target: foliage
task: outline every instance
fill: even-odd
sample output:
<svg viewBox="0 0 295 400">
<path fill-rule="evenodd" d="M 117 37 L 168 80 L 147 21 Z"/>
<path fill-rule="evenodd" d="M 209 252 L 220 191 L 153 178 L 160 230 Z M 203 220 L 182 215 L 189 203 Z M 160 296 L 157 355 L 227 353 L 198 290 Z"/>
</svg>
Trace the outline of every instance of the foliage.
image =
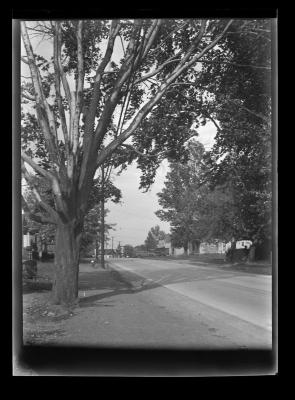
<svg viewBox="0 0 295 400">
<path fill-rule="evenodd" d="M 204 225 L 201 224 L 202 212 L 205 207 L 200 208 L 203 203 L 204 191 L 204 187 L 201 187 L 201 179 L 203 172 L 202 165 L 204 150 L 204 146 L 200 143 L 196 141 L 191 141 L 188 146 L 189 158 L 187 164 L 175 163 L 170 163 L 170 172 L 167 174 L 164 188 L 158 193 L 159 203 L 163 209 L 156 212 L 156 214 L 161 220 L 170 222 L 171 228 L 171 241 L 173 246 L 178 247 L 183 247 L 187 249 L 189 241 L 193 239 L 201 239 L 204 234 L 204 228 L 208 226 L 208 222 Z"/>
<path fill-rule="evenodd" d="M 87 254 L 95 248 L 97 242 L 101 247 L 101 208 L 100 204 L 96 204 L 87 214 L 84 220 L 83 232 L 81 242 L 81 252 Z M 105 223 L 104 225 L 105 241 L 109 240 L 108 234 L 111 229 L 114 229 L 113 224 L 109 224 Z M 105 209 L 105 214 L 104 212 L 105 218 L 109 211 Z"/>
<path fill-rule="evenodd" d="M 100 244 L 101 224 L 101 205 L 100 203 L 103 198 L 105 201 L 109 199 L 116 203 L 120 201 L 121 193 L 119 189 L 114 186 L 110 179 L 104 185 L 105 189 L 102 194 L 99 180 L 96 180 L 89 198 L 89 210 L 86 215 L 84 220 L 83 231 L 81 242 L 81 252 L 87 252 L 87 249 L 92 249 L 96 239 Z M 42 237 L 46 243 L 54 243 L 55 239 L 55 233 L 56 229 L 55 225 L 47 221 L 42 221 L 42 212 L 40 212 L 40 207 L 29 187 L 25 192 L 22 204 L 26 212 L 23 219 L 23 231 L 26 232 L 28 231 L 38 233 L 40 237 Z M 34 179 L 43 197 L 46 197 L 48 203 L 53 202 L 53 197 L 51 188 L 47 185 L 45 181 L 36 176 Z M 108 238 L 108 230 L 113 229 L 113 225 L 105 224 L 106 241 Z M 108 213 L 108 210 L 105 210 L 105 217 Z"/>
<path fill-rule="evenodd" d="M 159 226 L 157 224 L 156 226 L 151 228 L 145 241 L 145 245 L 147 250 L 151 250 L 157 248 L 159 241 L 165 239 L 166 235 L 167 234 L 163 231 L 161 231 Z"/>
<path fill-rule="evenodd" d="M 157 246 L 157 241 L 155 237 L 154 237 L 150 231 L 149 230 L 148 235 L 145 241 L 146 249 L 147 250 L 151 250 L 156 248 Z"/>
<path fill-rule="evenodd" d="M 29 231 L 30 232 L 39 233 L 43 237 L 44 237 L 47 243 L 54 241 L 55 225 L 50 222 L 50 220 L 44 219 L 42 209 L 40 205 L 36 199 L 30 187 L 26 187 L 23 191 L 22 196 L 22 209 L 24 212 L 22 229 L 24 234 Z M 49 184 L 44 180 L 38 176 L 35 176 L 33 180 L 34 186 L 38 187 L 39 191 L 48 204 L 53 205 L 54 203 L 54 198 Z"/>
<path fill-rule="evenodd" d="M 246 228 L 252 225 L 253 232 L 261 232 L 262 218 L 258 219 L 257 213 L 253 212 L 255 201 L 250 197 L 246 203 L 246 194 L 241 191 L 237 191 L 233 177 L 230 182 L 226 182 L 213 185 L 208 180 L 208 166 L 206 162 L 207 155 L 200 143 L 192 141 L 189 147 L 189 159 L 186 164 L 174 163 L 170 164 L 170 171 L 167 175 L 164 189 L 158 194 L 159 203 L 163 208 L 155 213 L 161 220 L 170 222 L 171 228 L 171 241 L 173 246 L 188 248 L 188 242 L 194 240 L 203 241 L 210 241 L 217 238 L 226 241 L 234 237 L 238 240 L 247 238 L 254 239 Z M 266 211 L 264 205 L 260 205 L 261 209 Z M 251 220 L 251 211 L 253 216 Z"/>
<path fill-rule="evenodd" d="M 88 173 L 93 174 L 95 170 L 93 163 L 94 155 L 106 145 L 107 154 L 98 161 L 97 167 L 104 162 L 124 168 L 129 163 L 136 159 L 142 172 L 141 187 L 146 189 L 153 181 L 157 167 L 163 158 L 178 159 L 185 157 L 183 145 L 191 133 L 190 126 L 194 117 L 187 110 L 187 102 L 173 91 L 169 83 L 163 93 L 159 86 L 162 81 L 173 75 L 182 82 L 189 78 L 194 70 L 193 58 L 196 54 L 198 48 L 194 41 L 200 41 L 206 24 L 200 20 L 157 20 L 113 21 L 101 20 L 46 22 L 30 23 L 27 29 L 23 23 L 23 37 L 31 71 L 39 68 L 40 80 L 36 81 L 33 73 L 33 81 L 23 81 L 22 86 L 23 101 L 26 105 L 23 110 L 22 119 L 22 132 L 23 150 L 41 167 L 47 170 L 56 170 L 56 162 L 61 163 L 59 171 L 62 196 L 65 201 L 57 207 L 63 209 L 67 208 L 65 199 L 78 191 L 69 188 L 66 176 L 75 171 L 73 176 L 79 177 L 86 167 Z M 28 28 L 32 34 L 44 33 L 48 41 L 54 44 L 54 54 L 50 61 L 35 52 L 30 56 Z M 140 115 L 142 125 L 136 123 L 133 129 L 133 149 L 121 146 L 131 133 L 124 136 L 126 122 L 133 120 L 141 104 L 152 114 L 145 119 Z M 73 113 L 72 107 L 76 107 L 75 115 L 82 114 L 82 122 L 75 134 L 68 135 L 66 125 L 66 116 Z M 66 81 L 67 76 L 77 81 L 85 79 L 74 103 L 67 92 Z M 115 38 L 120 35 L 127 46 L 124 56 L 119 60 L 111 57 Z M 228 22 L 223 20 L 207 23 L 207 36 L 216 39 L 216 35 L 221 33 Z M 75 214 L 84 213 L 88 206 L 80 203 L 87 202 L 92 180 L 87 178 L 81 196 Z M 126 112 L 120 115 L 121 126 L 115 126 L 112 116 L 117 105 L 122 106 L 126 104 Z M 146 97 L 153 98 L 159 93 L 158 108 L 152 103 L 146 108 Z M 41 104 L 27 101 L 33 97 L 41 91 Z M 200 46 L 200 50 L 205 50 L 209 43 L 207 38 Z M 84 65 L 79 65 L 79 43 Z M 187 59 L 187 67 L 178 72 L 178 63 L 183 67 Z M 117 98 L 112 106 L 109 101 L 112 94 Z M 69 142 L 80 137 L 81 142 L 74 145 Z M 44 133 L 48 120 L 51 133 Z M 185 126 L 181 136 L 176 134 L 180 128 Z M 71 151 L 76 151 L 72 166 Z M 98 133 L 90 139 L 91 129 Z M 57 128 L 56 138 L 49 138 Z M 104 52 L 106 40 L 110 45 Z M 99 135 L 100 121 L 103 130 Z M 158 121 L 163 121 L 159 130 Z M 86 146 L 86 136 L 90 146 Z M 80 33 L 82 42 L 77 39 Z M 151 42 L 143 41 L 149 37 Z M 59 89 L 62 82 L 63 92 Z M 95 106 L 95 114 L 91 113 Z M 158 73 L 151 72 L 159 69 Z M 63 168 L 65 163 L 67 171 Z"/>
<path fill-rule="evenodd" d="M 131 257 L 131 258 L 135 256 L 135 250 L 133 246 L 128 244 L 126 245 L 124 245 L 124 252 L 125 256 Z"/>
<path fill-rule="evenodd" d="M 138 245 L 134 247 L 135 251 L 135 252 L 140 251 L 147 251 L 147 248 L 145 244 L 141 244 L 143 245 Z"/>
<path fill-rule="evenodd" d="M 216 65 L 210 64 L 203 72 L 204 79 L 211 80 L 212 73 L 219 76 L 214 85 L 215 100 L 214 104 L 208 112 L 212 117 L 217 119 L 219 126 L 214 145 L 212 149 L 206 156 L 210 172 L 209 178 L 211 187 L 215 187 L 221 184 L 227 184 L 231 189 L 236 210 L 235 223 L 236 235 L 248 238 L 257 242 L 268 240 L 271 236 L 272 165 L 271 154 L 271 86 L 270 82 L 271 48 L 271 31 L 270 22 L 262 20 L 249 22 L 247 30 L 253 34 L 237 34 L 236 24 L 232 25 L 233 34 L 226 39 L 231 64 L 224 66 L 222 72 L 218 73 Z"/>
</svg>

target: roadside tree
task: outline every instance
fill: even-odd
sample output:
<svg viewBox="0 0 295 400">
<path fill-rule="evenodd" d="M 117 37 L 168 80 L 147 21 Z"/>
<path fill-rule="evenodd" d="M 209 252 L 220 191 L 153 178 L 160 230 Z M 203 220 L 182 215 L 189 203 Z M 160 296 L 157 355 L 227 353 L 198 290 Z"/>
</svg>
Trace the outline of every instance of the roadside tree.
<svg viewBox="0 0 295 400">
<path fill-rule="evenodd" d="M 160 228 L 157 224 L 156 226 L 151 228 L 145 241 L 146 250 L 149 251 L 150 251 L 157 248 L 160 241 L 160 240 L 164 240 L 166 236 L 166 234 L 165 232 L 160 230 Z"/>
<path fill-rule="evenodd" d="M 128 257 L 132 257 L 131 258 L 135 256 L 135 251 L 133 246 L 128 244 L 126 245 L 124 245 L 124 255 Z"/>
<path fill-rule="evenodd" d="M 272 99 L 271 68 L 271 21 L 251 21 L 247 29 L 253 33 L 249 35 L 237 33 L 237 27 L 233 23 L 227 43 L 228 48 L 227 55 L 221 53 L 218 58 L 219 62 L 205 66 L 202 71 L 204 80 L 211 81 L 212 74 L 219 78 L 213 84 L 216 101 L 207 108 L 208 118 L 216 124 L 217 132 L 213 148 L 207 155 L 207 160 L 210 171 L 208 177 L 212 188 L 222 184 L 227 185 L 230 189 L 233 196 L 236 211 L 235 218 L 235 237 L 247 238 L 258 244 L 271 241 L 272 187 L 272 137 L 271 114 Z M 230 63 L 224 63 L 230 57 Z"/>
</svg>

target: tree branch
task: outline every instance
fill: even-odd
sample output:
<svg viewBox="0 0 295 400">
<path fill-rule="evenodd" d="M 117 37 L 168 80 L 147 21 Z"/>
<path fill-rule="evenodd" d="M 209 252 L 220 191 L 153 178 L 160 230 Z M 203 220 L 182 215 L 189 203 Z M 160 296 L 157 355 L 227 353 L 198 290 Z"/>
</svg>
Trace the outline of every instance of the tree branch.
<svg viewBox="0 0 295 400">
<path fill-rule="evenodd" d="M 121 69 L 112 93 L 106 103 L 95 133 L 95 139 L 93 148 L 89 157 L 89 163 L 85 167 L 83 175 L 80 174 L 79 191 L 81 198 L 80 203 L 81 205 L 91 184 L 91 178 L 95 172 L 96 168 L 104 162 L 115 150 L 119 146 L 125 142 L 133 133 L 137 128 L 143 119 L 148 114 L 161 98 L 169 87 L 178 77 L 181 73 L 192 65 L 208 51 L 218 43 L 225 34 L 233 20 L 230 20 L 226 25 L 222 33 L 219 35 L 208 45 L 190 60 L 189 57 L 196 48 L 204 33 L 205 23 L 203 22 L 199 33 L 194 43 L 189 49 L 181 61 L 171 74 L 166 77 L 154 97 L 147 102 L 137 113 L 126 130 L 104 148 L 100 150 L 98 158 L 97 152 L 105 133 L 106 128 L 109 123 L 111 117 L 116 106 L 121 87 L 130 73 L 131 69 L 130 61 L 137 57 L 136 50 L 135 37 L 137 29 L 134 27 L 132 38 L 129 43 L 128 48 L 126 52 L 127 58 Z"/>
<path fill-rule="evenodd" d="M 21 57 L 21 62 L 22 60 L 25 64 L 29 65 L 28 59 L 27 61 L 24 57 Z"/>
<path fill-rule="evenodd" d="M 259 113 L 257 113 L 251 110 L 244 106 L 240 105 L 239 106 L 239 107 L 254 115 L 259 118 L 268 123 L 270 122 L 270 119 Z"/>
<path fill-rule="evenodd" d="M 117 79 L 114 85 L 114 89 L 106 102 L 104 109 L 95 130 L 95 136 L 94 140 L 95 146 L 95 153 L 103 141 L 105 134 L 105 129 L 109 122 L 114 110 L 116 107 L 120 94 L 120 92 L 125 82 L 130 82 L 131 75 L 133 71 L 138 65 L 142 58 L 140 55 L 141 51 L 138 52 L 138 47 L 140 31 L 142 25 L 142 21 L 135 20 L 134 26 L 131 38 L 126 51 L 126 58 L 121 68 Z"/>
<path fill-rule="evenodd" d="M 54 176 L 49 172 L 45 170 L 37 164 L 22 150 L 21 152 L 21 156 L 23 160 L 24 161 L 30 165 L 34 170 L 47 179 L 51 181 L 54 179 Z"/>
<path fill-rule="evenodd" d="M 54 35 L 54 50 L 53 54 L 54 64 L 55 77 L 54 75 L 55 81 L 55 87 L 56 97 L 59 113 L 61 124 L 64 140 L 67 158 L 68 158 L 69 154 L 69 138 L 68 131 L 65 114 L 64 108 L 62 102 L 60 83 L 61 78 L 58 60 L 58 40 L 57 35 Z"/>
<path fill-rule="evenodd" d="M 40 205 L 50 216 L 55 223 L 59 222 L 59 216 L 57 212 L 43 200 L 37 188 L 37 186 L 32 175 L 28 172 L 25 166 L 24 161 L 22 161 L 21 166 L 22 172 L 27 182 L 32 189 L 32 193 L 33 193 L 37 201 Z"/>
<path fill-rule="evenodd" d="M 25 98 L 31 101 L 35 101 L 35 97 L 23 92 L 20 94 Z"/>
<path fill-rule="evenodd" d="M 134 82 L 134 85 L 143 82 L 145 80 L 146 80 L 155 75 L 164 69 L 165 66 L 171 63 L 181 61 L 181 59 L 177 59 L 173 60 L 172 58 L 176 57 L 174 56 L 172 57 L 161 65 L 159 68 L 145 75 L 138 79 Z"/>
<path fill-rule="evenodd" d="M 199 33 L 184 57 L 180 64 L 184 64 L 189 58 L 192 53 L 196 50 L 199 44 L 205 33 L 206 28 L 207 20 L 201 20 L 201 27 Z"/>
<path fill-rule="evenodd" d="M 213 61 L 205 60 L 198 60 L 197 62 L 201 63 L 216 64 L 232 65 L 240 67 L 249 67 L 253 68 L 264 69 L 271 70 L 271 67 L 269 66 L 263 66 L 247 64 L 240 64 L 227 61 L 217 61 L 211 60 Z"/>
<path fill-rule="evenodd" d="M 181 62 L 170 75 L 166 78 L 158 91 L 155 96 L 140 109 L 132 121 L 129 126 L 121 135 L 102 150 L 98 159 L 98 165 L 104 161 L 114 150 L 132 135 L 132 134 L 139 125 L 145 116 L 150 112 L 154 105 L 158 102 L 174 80 L 185 70 L 187 69 L 197 61 L 202 56 L 219 42 L 226 32 L 233 20 L 230 20 L 226 25 L 222 33 L 218 36 L 204 49 L 200 53 L 193 57 L 190 61 L 185 64 Z M 202 24 L 203 28 L 197 37 L 196 41 L 198 44 L 200 39 L 204 32 L 204 24 Z M 191 53 L 192 48 L 188 49 Z M 187 59 L 186 55 L 183 59 Z"/>
<path fill-rule="evenodd" d="M 112 93 L 106 101 L 101 115 L 96 128 L 94 137 L 89 138 L 85 144 L 83 154 L 83 159 L 79 181 L 79 189 L 82 190 L 82 185 L 89 185 L 84 180 L 85 175 L 87 175 L 89 170 L 93 170 L 95 168 L 96 154 L 104 138 L 106 129 L 109 123 L 117 104 L 122 86 L 128 79 L 132 69 L 132 61 L 134 61 L 136 57 L 137 43 L 136 37 L 138 34 L 138 30 L 141 26 L 142 22 L 136 20 L 134 24 L 133 32 L 126 51 L 126 58 L 121 68 L 115 83 Z M 116 32 L 116 29 L 114 29 L 113 36 Z M 116 39 L 114 35 L 113 40 Z"/>
<path fill-rule="evenodd" d="M 163 21 L 160 19 L 156 19 L 158 20 L 154 20 L 150 28 L 147 33 L 146 37 L 143 44 L 144 46 L 144 50 L 142 55 L 142 59 L 144 59 L 147 55 L 150 49 L 153 44 L 160 27 Z"/>
<path fill-rule="evenodd" d="M 22 208 L 26 216 L 30 219 L 38 223 L 45 224 L 52 223 L 50 224 L 55 224 L 57 223 L 50 218 L 46 218 L 46 217 L 42 215 L 38 215 L 30 210 L 30 208 L 26 200 L 23 195 L 21 195 L 22 197 L 23 202 L 21 203 L 23 204 Z"/>
<path fill-rule="evenodd" d="M 27 32 L 25 23 L 21 21 L 22 36 L 25 47 L 26 50 L 34 88 L 36 104 L 36 109 L 39 122 L 44 133 L 45 140 L 47 148 L 49 152 L 51 158 L 54 163 L 59 164 L 60 162 L 59 152 L 57 144 L 57 134 L 54 117 L 52 112 L 47 102 L 43 89 L 39 70 L 36 64 L 35 59 L 29 37 Z"/>
<path fill-rule="evenodd" d="M 123 52 L 124 56 L 124 58 L 126 54 L 124 45 L 123 40 L 121 35 L 119 35 L 120 39 Z"/>
<path fill-rule="evenodd" d="M 225 34 L 231 24 L 232 24 L 233 20 L 230 20 L 226 25 L 224 29 L 221 34 L 217 36 L 214 40 L 199 53 L 192 58 L 192 59 L 185 64 L 184 62 L 188 60 L 187 54 L 185 57 L 184 57 L 182 61 L 170 75 L 166 80 L 168 84 L 172 83 L 183 71 L 187 69 L 195 63 L 205 54 L 219 42 Z M 200 32 L 196 40 L 198 44 L 200 39 L 204 33 L 204 25 L 202 25 L 203 27 Z M 192 46 L 189 50 L 190 53 L 192 53 Z"/>
<path fill-rule="evenodd" d="M 84 178 L 89 160 L 90 155 L 90 151 L 93 146 L 93 133 L 95 121 L 96 112 L 97 108 L 100 98 L 100 85 L 101 81 L 104 71 L 110 60 L 113 53 L 114 44 L 116 37 L 119 32 L 120 28 L 120 24 L 116 21 L 112 21 L 110 29 L 108 42 L 106 50 L 104 57 L 101 62 L 97 69 L 95 79 L 92 97 L 90 103 L 87 113 L 85 123 L 85 127 L 83 145 L 83 157 L 80 174 L 79 187 Z"/>
<path fill-rule="evenodd" d="M 62 45 L 61 36 L 61 23 L 56 21 L 55 26 L 55 32 L 57 44 L 57 64 L 59 69 L 59 73 L 61 77 L 65 93 L 69 106 L 70 110 L 71 109 L 71 105 L 72 97 L 70 90 L 69 84 L 67 80 L 61 60 L 61 49 Z"/>
<path fill-rule="evenodd" d="M 83 38 L 83 21 L 78 21 L 77 38 L 77 53 L 78 63 L 77 67 L 78 71 L 78 75 L 76 85 L 76 91 L 75 112 L 73 118 L 73 153 L 75 157 L 76 155 L 78 146 L 80 130 L 79 129 L 79 122 L 81 113 L 83 98 L 84 76 L 85 75 L 83 53 L 83 48 L 82 44 Z"/>
<path fill-rule="evenodd" d="M 157 157 L 157 155 L 155 155 L 145 154 L 139 151 L 135 148 L 132 146 L 128 144 L 121 144 L 122 147 L 125 147 L 130 149 L 139 155 L 143 157 Z"/>
<path fill-rule="evenodd" d="M 207 116 L 213 123 L 219 132 L 221 131 L 221 129 L 213 117 L 206 111 L 207 112 L 205 112 Z"/>
<path fill-rule="evenodd" d="M 55 22 L 55 27 L 54 25 L 55 30 L 56 46 L 56 64 L 59 71 L 59 75 L 61 78 L 65 94 L 69 107 L 70 120 L 68 133 L 69 143 L 71 143 L 71 132 L 72 120 L 74 112 L 73 109 L 75 100 L 70 90 L 69 84 L 61 61 L 61 49 L 62 45 L 61 34 L 61 23 L 59 22 Z"/>
</svg>

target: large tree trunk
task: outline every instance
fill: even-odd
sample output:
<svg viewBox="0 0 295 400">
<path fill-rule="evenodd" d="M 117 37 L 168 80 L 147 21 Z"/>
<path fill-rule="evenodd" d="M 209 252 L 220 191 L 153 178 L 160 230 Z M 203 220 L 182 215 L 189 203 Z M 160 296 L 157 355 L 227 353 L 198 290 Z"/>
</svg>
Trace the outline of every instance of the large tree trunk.
<svg viewBox="0 0 295 400">
<path fill-rule="evenodd" d="M 250 247 L 249 256 L 249 261 L 251 262 L 255 261 L 255 245 L 253 245 Z"/>
<path fill-rule="evenodd" d="M 68 306 L 72 306 L 78 304 L 78 285 L 79 263 L 79 256 L 81 236 L 81 229 L 77 227 L 77 223 L 73 221 L 66 224 L 58 224 L 56 232 L 56 240 L 54 274 L 52 293 L 53 303 Z"/>
</svg>

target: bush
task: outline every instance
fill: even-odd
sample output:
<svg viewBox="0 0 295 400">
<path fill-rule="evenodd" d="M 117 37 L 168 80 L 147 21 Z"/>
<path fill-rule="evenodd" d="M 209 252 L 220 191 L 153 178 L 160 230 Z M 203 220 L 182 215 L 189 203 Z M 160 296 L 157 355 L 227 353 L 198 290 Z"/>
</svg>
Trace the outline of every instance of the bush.
<svg viewBox="0 0 295 400">
<path fill-rule="evenodd" d="M 247 249 L 229 249 L 227 253 L 226 254 L 226 260 L 230 262 L 240 262 L 247 261 L 249 256 L 249 250 Z"/>
<path fill-rule="evenodd" d="M 43 262 L 50 261 L 54 259 L 54 253 L 47 253 L 43 252 L 42 255 L 41 261 Z"/>
<path fill-rule="evenodd" d="M 37 274 L 37 262 L 34 260 L 28 260 L 23 262 L 23 267 L 25 275 L 26 278 L 31 279 L 36 278 Z"/>
</svg>

